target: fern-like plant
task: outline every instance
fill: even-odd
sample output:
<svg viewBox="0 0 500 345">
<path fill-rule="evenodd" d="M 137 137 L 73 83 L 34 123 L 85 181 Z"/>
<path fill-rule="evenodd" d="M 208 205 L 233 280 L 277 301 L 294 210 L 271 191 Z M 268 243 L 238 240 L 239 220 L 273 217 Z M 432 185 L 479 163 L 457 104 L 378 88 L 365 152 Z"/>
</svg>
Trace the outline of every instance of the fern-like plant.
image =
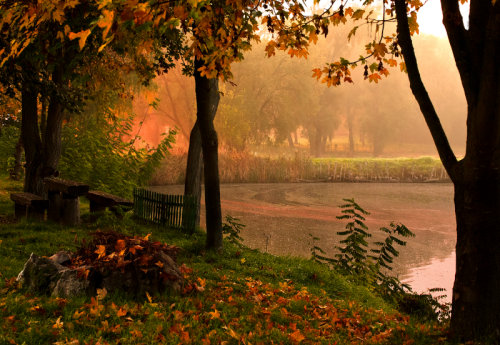
<svg viewBox="0 0 500 345">
<path fill-rule="evenodd" d="M 335 246 L 341 252 L 337 254 L 336 253 L 334 261 L 338 267 L 345 272 L 350 274 L 355 273 L 360 273 L 365 270 L 367 261 L 366 253 L 367 253 L 368 244 L 365 238 L 372 236 L 367 232 L 368 228 L 363 222 L 366 219 L 361 215 L 369 215 L 370 213 L 361 208 L 353 199 L 344 199 L 348 204 L 340 205 L 339 207 L 344 209 L 341 216 L 335 217 L 338 219 L 348 219 L 349 221 L 346 226 L 346 231 L 336 232 L 339 235 L 348 237 L 340 241 L 340 243 L 345 245 L 345 247 Z"/>
<path fill-rule="evenodd" d="M 245 240 L 240 236 L 241 230 L 246 226 L 238 222 L 240 221 L 240 219 L 234 218 L 229 215 L 226 215 L 226 219 L 227 223 L 223 223 L 222 231 L 224 235 L 229 235 L 225 239 L 231 243 L 241 248 L 247 247 L 241 243 Z"/>
</svg>

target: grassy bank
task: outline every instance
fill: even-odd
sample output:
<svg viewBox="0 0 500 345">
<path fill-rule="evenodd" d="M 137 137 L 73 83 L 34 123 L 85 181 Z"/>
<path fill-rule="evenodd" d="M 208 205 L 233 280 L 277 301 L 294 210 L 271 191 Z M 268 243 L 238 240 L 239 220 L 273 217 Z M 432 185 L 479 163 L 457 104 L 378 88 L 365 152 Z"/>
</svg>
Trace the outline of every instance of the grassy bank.
<svg viewBox="0 0 500 345">
<path fill-rule="evenodd" d="M 0 175 L 0 272 L 4 279 L 0 283 L 0 344 L 256 344 L 444 344 L 448 326 L 434 322 L 423 323 L 414 317 L 399 313 L 394 305 L 375 295 L 371 291 L 323 265 L 307 260 L 291 257 L 279 257 L 237 247 L 228 242 L 220 253 L 204 252 L 205 233 L 200 230 L 190 237 L 179 231 L 163 229 L 136 221 L 127 216 L 122 223 L 110 216 L 95 225 L 86 222 L 87 217 L 83 214 L 83 225 L 76 227 L 64 227 L 49 222 L 13 221 L 13 203 L 9 199 L 9 192 L 21 190 L 20 182 L 10 182 L 5 175 Z M 149 240 L 165 242 L 183 248 L 176 260 L 179 266 L 184 265 L 186 288 L 181 295 L 169 294 L 158 296 L 133 298 L 123 294 L 65 299 L 46 296 L 31 292 L 15 283 L 15 279 L 32 252 L 46 257 L 62 249 L 74 251 L 83 239 L 90 240 L 92 231 L 112 229 L 125 234 L 144 237 L 151 233 Z M 82 213 L 88 212 L 88 206 L 83 204 Z"/>
<path fill-rule="evenodd" d="M 281 156 L 276 158 L 259 156 L 246 152 L 226 152 L 219 153 L 219 170 L 221 183 L 252 183 L 289 182 L 301 179 L 309 180 L 318 179 L 325 179 L 335 174 L 338 178 L 342 172 L 344 177 L 362 177 L 372 179 L 376 176 L 382 178 L 422 180 L 444 176 L 441 160 L 430 157 L 408 158 L 331 158 L 313 159 L 303 154 L 297 154 L 292 157 Z M 187 154 L 183 153 L 169 155 L 150 181 L 150 185 L 159 185 L 180 184 L 184 182 L 187 159 Z M 337 170 L 334 169 L 337 163 Z"/>
</svg>

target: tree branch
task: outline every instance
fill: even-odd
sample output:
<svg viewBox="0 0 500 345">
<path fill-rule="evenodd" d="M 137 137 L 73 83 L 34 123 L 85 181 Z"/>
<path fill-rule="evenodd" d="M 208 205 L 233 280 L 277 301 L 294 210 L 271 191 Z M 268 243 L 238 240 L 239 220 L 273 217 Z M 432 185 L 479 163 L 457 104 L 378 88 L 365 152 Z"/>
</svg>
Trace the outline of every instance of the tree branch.
<svg viewBox="0 0 500 345">
<path fill-rule="evenodd" d="M 438 116 L 423 83 L 420 75 L 414 50 L 409 29 L 405 0 L 395 0 L 396 11 L 398 26 L 398 41 L 402 49 L 402 53 L 404 57 L 410 83 L 410 87 L 420 107 L 422 113 L 430 131 L 442 162 L 448 174 L 452 180 L 456 177 L 455 168 L 457 165 L 457 160 L 451 148 Z"/>
<path fill-rule="evenodd" d="M 454 0 L 441 0 L 441 4 L 443 15 L 443 21 L 452 50 L 454 57 L 460 76 L 468 104 L 472 105 L 475 101 L 474 93 L 470 91 L 475 89 L 473 84 L 472 86 L 471 74 L 473 74 L 477 67 L 471 59 L 470 49 L 467 32 L 464 26 L 462 17 L 459 8 L 458 1 Z"/>
</svg>

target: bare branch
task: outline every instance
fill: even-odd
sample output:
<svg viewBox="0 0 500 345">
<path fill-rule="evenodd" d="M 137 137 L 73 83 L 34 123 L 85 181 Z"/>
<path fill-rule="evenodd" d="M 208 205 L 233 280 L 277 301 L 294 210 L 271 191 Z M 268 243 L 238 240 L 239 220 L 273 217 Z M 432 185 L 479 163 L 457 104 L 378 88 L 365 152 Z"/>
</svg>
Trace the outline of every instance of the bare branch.
<svg viewBox="0 0 500 345">
<path fill-rule="evenodd" d="M 399 34 L 398 41 L 402 49 L 402 53 L 404 57 L 410 83 L 410 87 L 419 105 L 425 120 L 429 128 L 440 157 L 447 172 L 451 179 L 457 178 L 455 171 L 457 166 L 457 160 L 449 143 L 438 116 L 422 81 L 419 71 L 410 33 L 406 8 L 406 0 L 395 0 L 396 13 L 397 17 Z"/>
</svg>

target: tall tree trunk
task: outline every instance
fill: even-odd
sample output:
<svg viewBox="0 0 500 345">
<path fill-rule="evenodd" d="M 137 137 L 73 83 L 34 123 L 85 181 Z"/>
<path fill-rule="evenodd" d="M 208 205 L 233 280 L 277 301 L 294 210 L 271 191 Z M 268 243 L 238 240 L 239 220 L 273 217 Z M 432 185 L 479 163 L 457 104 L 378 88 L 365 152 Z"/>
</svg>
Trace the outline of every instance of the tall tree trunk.
<svg viewBox="0 0 500 345">
<path fill-rule="evenodd" d="M 33 87 L 30 88 L 23 83 L 21 92 L 22 98 L 22 117 L 21 134 L 23 141 L 26 161 L 24 187 L 24 192 L 32 193 L 43 197 L 43 183 L 40 177 L 41 170 L 43 166 L 43 160 L 42 147 L 38 124 L 38 117 L 37 108 L 38 94 L 37 90 Z"/>
<path fill-rule="evenodd" d="M 189 147 L 188 152 L 186 174 L 184 194 L 187 195 L 197 195 L 197 205 L 196 226 L 200 227 L 201 193 L 202 178 L 203 162 L 203 155 L 202 151 L 201 138 L 198 121 L 196 121 L 191 131 L 189 139 Z"/>
<path fill-rule="evenodd" d="M 320 158 L 321 157 L 321 153 L 322 141 L 321 143 L 322 135 L 322 129 L 320 125 L 318 125 L 316 126 L 315 145 L 315 156 L 316 158 Z"/>
<path fill-rule="evenodd" d="M 219 91 L 218 79 L 209 79 L 201 76 L 199 70 L 203 65 L 203 60 L 195 59 L 195 82 L 197 109 L 197 120 L 200 130 L 203 153 L 204 171 L 207 236 L 206 249 L 223 249 L 222 221 L 220 197 L 220 183 L 218 165 L 218 140 L 213 121 L 213 115 L 217 110 L 220 98 Z"/>
<path fill-rule="evenodd" d="M 45 136 L 43 140 L 43 145 L 44 167 L 56 170 L 60 159 L 62 148 L 62 131 L 63 109 L 62 105 L 60 103 L 56 93 L 55 92 L 50 95 L 50 99 L 48 107 L 47 126 L 46 124 Z M 52 80 L 59 89 L 62 85 L 63 79 L 62 67 L 57 67 L 52 74 Z"/>
<path fill-rule="evenodd" d="M 295 147 L 294 144 L 291 134 L 289 134 L 287 140 L 288 138 L 289 148 L 293 150 L 294 150 Z"/>
<path fill-rule="evenodd" d="M 353 157 L 354 153 L 354 144 L 353 125 L 353 117 L 351 108 L 348 112 L 347 117 L 347 123 L 349 142 L 349 150 L 348 155 L 349 157 Z"/>
<path fill-rule="evenodd" d="M 457 161 L 420 76 L 408 25 L 406 0 L 395 0 L 399 34 L 399 40 L 405 60 L 412 91 L 419 104 L 444 166 L 454 184 L 455 194 L 454 199 L 457 224 L 456 271 L 452 300 L 451 335 L 463 341 L 486 337 L 493 343 L 500 342 L 500 251 L 498 247 L 500 236 L 498 217 L 500 206 L 500 103 L 497 98 L 500 93 L 500 66 L 497 59 L 500 54 L 500 5 L 489 2 L 474 2 L 469 13 L 469 30 L 465 29 L 457 1 L 451 0 L 441 0 L 443 20 L 461 79 L 468 105 L 466 155 L 461 161 Z"/>
</svg>

